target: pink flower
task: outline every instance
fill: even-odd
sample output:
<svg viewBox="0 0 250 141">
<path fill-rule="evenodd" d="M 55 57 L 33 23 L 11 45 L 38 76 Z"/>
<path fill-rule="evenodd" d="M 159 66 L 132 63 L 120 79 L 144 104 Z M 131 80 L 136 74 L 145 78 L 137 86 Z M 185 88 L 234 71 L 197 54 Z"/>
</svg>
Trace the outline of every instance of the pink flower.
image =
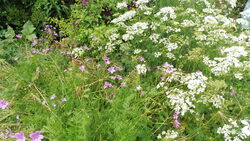
<svg viewBox="0 0 250 141">
<path fill-rule="evenodd" d="M 231 90 L 230 93 L 231 95 L 235 95 L 235 91 L 233 90 Z"/>
<path fill-rule="evenodd" d="M 109 58 L 106 56 L 102 57 L 102 58 L 105 62 L 105 64 L 110 64 Z"/>
<path fill-rule="evenodd" d="M 69 72 L 70 71 L 74 70 L 72 68 L 68 68 Z"/>
<path fill-rule="evenodd" d="M 43 100 L 42 105 L 46 105 L 46 101 L 44 101 Z"/>
<path fill-rule="evenodd" d="M 62 98 L 61 100 L 62 102 L 66 102 L 68 100 L 66 98 Z"/>
<path fill-rule="evenodd" d="M 16 120 L 19 120 L 20 118 L 18 114 L 16 117 Z"/>
<path fill-rule="evenodd" d="M 107 70 L 112 74 L 115 72 L 116 72 L 115 67 L 109 67 Z"/>
<path fill-rule="evenodd" d="M 111 88 L 114 86 L 110 83 L 108 82 L 105 82 L 104 85 L 104 89 Z"/>
<path fill-rule="evenodd" d="M 176 119 L 173 125 L 175 128 L 180 128 L 180 124 L 181 125 L 179 121 L 177 120 Z"/>
<path fill-rule="evenodd" d="M 14 137 L 18 140 L 15 141 L 25 141 L 26 140 L 25 136 L 26 135 L 22 132 L 18 133 L 15 133 Z"/>
<path fill-rule="evenodd" d="M 17 33 L 16 38 L 22 38 L 22 35 L 18 34 Z"/>
<path fill-rule="evenodd" d="M 124 82 L 122 82 L 121 85 L 121 87 L 126 87 L 126 83 Z"/>
<path fill-rule="evenodd" d="M 85 66 L 83 65 L 78 68 L 82 71 L 84 71 L 85 70 Z"/>
<path fill-rule="evenodd" d="M 145 58 L 144 57 L 140 57 L 139 60 L 143 62 L 144 60 L 145 62 Z"/>
<path fill-rule="evenodd" d="M 0 100 L 0 108 L 3 109 L 7 109 L 9 104 L 9 102 L 2 100 Z"/>
<path fill-rule="evenodd" d="M 50 99 L 55 99 L 56 98 L 56 94 L 52 94 L 54 95 L 51 95 Z"/>
<path fill-rule="evenodd" d="M 179 111 L 175 111 L 174 116 L 173 114 L 173 119 L 178 120 L 178 119 L 180 112 Z"/>
<path fill-rule="evenodd" d="M 32 141 L 40 141 L 45 137 L 39 133 L 42 133 L 40 131 L 36 131 L 36 132 L 30 134 L 30 139 L 31 137 Z"/>
<path fill-rule="evenodd" d="M 118 80 L 122 80 L 123 79 L 121 75 L 117 75 L 116 77 Z"/>
<path fill-rule="evenodd" d="M 35 39 L 32 44 L 34 46 L 36 46 L 38 43 Z"/>
</svg>

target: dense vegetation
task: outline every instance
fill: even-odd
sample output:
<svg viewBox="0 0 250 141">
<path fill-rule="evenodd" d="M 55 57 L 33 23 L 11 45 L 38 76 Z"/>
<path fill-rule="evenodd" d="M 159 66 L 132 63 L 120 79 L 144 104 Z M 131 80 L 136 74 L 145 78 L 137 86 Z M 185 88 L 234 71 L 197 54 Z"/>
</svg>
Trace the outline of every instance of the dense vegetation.
<svg viewBox="0 0 250 141">
<path fill-rule="evenodd" d="M 1 13 L 0 56 L 0 140 L 65 141 L 119 140 L 126 141 L 177 140 L 218 141 L 222 140 L 231 141 L 250 140 L 250 130 L 250 31 L 241 27 L 242 24 L 247 25 L 248 21 L 241 18 L 240 13 L 245 5 L 246 1 L 227 0 L 135 0 L 100 0 L 64 1 L 54 0 L 8 1 L 4 0 L 0 2 Z"/>
</svg>

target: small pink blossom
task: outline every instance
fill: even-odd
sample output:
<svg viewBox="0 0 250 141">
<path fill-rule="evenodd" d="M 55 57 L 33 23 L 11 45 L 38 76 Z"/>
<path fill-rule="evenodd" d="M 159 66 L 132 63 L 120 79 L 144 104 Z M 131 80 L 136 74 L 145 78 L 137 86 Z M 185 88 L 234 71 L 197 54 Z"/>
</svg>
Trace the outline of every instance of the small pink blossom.
<svg viewBox="0 0 250 141">
<path fill-rule="evenodd" d="M 33 139 L 30 141 L 40 141 L 44 138 L 43 134 L 42 136 L 40 131 L 36 131 L 36 132 L 30 134 L 30 138 Z"/>
<path fill-rule="evenodd" d="M 85 66 L 83 65 L 82 65 L 78 68 L 82 71 L 86 70 L 85 69 Z"/>
<path fill-rule="evenodd" d="M 121 87 L 126 87 L 126 83 L 124 82 L 122 82 L 121 85 Z"/>
<path fill-rule="evenodd" d="M 115 67 L 109 67 L 107 70 L 112 74 L 115 72 L 116 72 Z"/>
<path fill-rule="evenodd" d="M 235 95 L 236 92 L 233 90 L 231 90 L 230 93 L 231 95 Z"/>
<path fill-rule="evenodd" d="M 18 34 L 17 33 L 16 38 L 22 38 L 22 35 Z"/>
<path fill-rule="evenodd" d="M 51 100 L 56 98 L 56 94 L 52 94 L 54 95 L 51 95 L 50 100 L 51 98 Z"/>
<path fill-rule="evenodd" d="M 62 98 L 61 100 L 62 102 L 66 102 L 68 100 L 66 98 Z"/>
<path fill-rule="evenodd" d="M 3 109 L 3 110 L 8 108 L 9 102 L 2 100 L 0 100 L 0 108 Z"/>
<path fill-rule="evenodd" d="M 35 39 L 32 44 L 34 46 L 36 46 L 38 43 Z"/>
<path fill-rule="evenodd" d="M 20 116 L 18 114 L 16 117 L 16 120 L 19 120 L 20 118 Z"/>
<path fill-rule="evenodd" d="M 104 84 L 104 89 L 111 88 L 113 87 L 112 83 L 106 82 Z"/>
<path fill-rule="evenodd" d="M 180 124 L 181 125 L 179 121 L 177 120 L 175 120 L 173 126 L 176 128 L 180 128 Z"/>
<path fill-rule="evenodd" d="M 18 132 L 20 133 L 15 133 L 14 137 L 16 138 L 16 141 L 25 141 L 26 140 L 25 135 L 23 132 Z"/>
</svg>

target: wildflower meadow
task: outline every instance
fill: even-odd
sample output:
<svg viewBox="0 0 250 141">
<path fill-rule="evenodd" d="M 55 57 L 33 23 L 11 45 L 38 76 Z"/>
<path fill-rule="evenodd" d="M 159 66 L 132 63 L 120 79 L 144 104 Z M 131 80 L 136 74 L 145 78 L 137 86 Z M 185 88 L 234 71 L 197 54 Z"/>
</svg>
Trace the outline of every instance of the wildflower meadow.
<svg viewBox="0 0 250 141">
<path fill-rule="evenodd" d="M 250 141 L 250 9 L 245 8 L 248 0 L 69 0 L 48 0 L 14 1 L 2 0 L 0 4 L 1 9 L 0 36 L 0 140 L 13 141 L 158 141 Z"/>
</svg>

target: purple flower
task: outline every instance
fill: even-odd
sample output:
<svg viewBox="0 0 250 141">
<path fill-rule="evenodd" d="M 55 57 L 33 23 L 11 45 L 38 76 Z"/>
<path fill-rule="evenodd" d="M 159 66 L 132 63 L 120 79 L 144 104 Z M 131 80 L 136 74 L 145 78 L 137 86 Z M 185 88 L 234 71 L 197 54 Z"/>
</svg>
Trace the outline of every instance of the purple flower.
<svg viewBox="0 0 250 141">
<path fill-rule="evenodd" d="M 70 71 L 74 70 L 72 68 L 68 68 L 69 72 Z"/>
<path fill-rule="evenodd" d="M 109 67 L 107 70 L 112 74 L 115 72 L 116 72 L 115 67 Z"/>
<path fill-rule="evenodd" d="M 18 114 L 16 117 L 16 120 L 19 120 L 20 118 Z"/>
<path fill-rule="evenodd" d="M 40 131 L 36 131 L 36 132 L 30 134 L 30 139 L 31 137 L 32 141 L 40 141 L 45 137 L 39 133 L 42 133 Z"/>
<path fill-rule="evenodd" d="M 157 69 L 160 70 L 161 70 L 161 67 L 160 66 L 156 66 Z"/>
<path fill-rule="evenodd" d="M 177 120 L 176 119 L 173 125 L 175 128 L 179 128 L 180 126 L 180 122 Z"/>
<path fill-rule="evenodd" d="M 83 65 L 78 68 L 82 71 L 84 71 L 85 70 L 85 66 Z"/>
<path fill-rule="evenodd" d="M 172 68 L 168 68 L 167 71 L 168 73 L 172 73 L 173 71 L 173 69 Z"/>
<path fill-rule="evenodd" d="M 105 82 L 104 85 L 104 89 L 111 88 L 114 86 L 110 83 L 108 82 Z"/>
<path fill-rule="evenodd" d="M 14 137 L 18 140 L 15 141 L 25 141 L 26 140 L 25 136 L 26 135 L 22 132 L 18 133 L 15 133 Z"/>
<path fill-rule="evenodd" d="M 163 66 L 166 67 L 170 66 L 169 65 L 168 62 L 165 62 Z"/>
<path fill-rule="evenodd" d="M 55 99 L 56 98 L 56 94 L 52 94 L 54 95 L 51 95 L 50 99 Z"/>
<path fill-rule="evenodd" d="M 62 102 L 66 102 L 68 100 L 66 98 L 62 98 L 61 100 Z"/>
<path fill-rule="evenodd" d="M 140 57 L 139 60 L 143 62 L 144 60 L 145 62 L 145 58 L 144 57 Z"/>
<path fill-rule="evenodd" d="M 90 50 L 90 48 L 86 46 L 81 47 L 86 50 Z"/>
<path fill-rule="evenodd" d="M 179 111 L 175 111 L 174 116 L 173 114 L 173 119 L 178 120 L 178 119 L 180 112 Z"/>
<path fill-rule="evenodd" d="M 0 108 L 3 109 L 7 109 L 9 104 L 9 102 L 2 100 L 0 100 Z"/>
<path fill-rule="evenodd" d="M 109 58 L 106 56 L 102 57 L 102 58 L 105 62 L 105 64 L 110 64 Z"/>
<path fill-rule="evenodd" d="M 122 80 L 123 79 L 121 75 L 117 75 L 116 77 L 118 80 Z"/>
<path fill-rule="evenodd" d="M 90 58 L 86 58 L 85 61 L 88 62 L 91 60 Z"/>
<path fill-rule="evenodd" d="M 235 95 L 235 91 L 233 90 L 231 90 L 230 93 L 231 95 Z"/>
<path fill-rule="evenodd" d="M 122 82 L 121 85 L 121 87 L 126 87 L 126 83 L 124 82 Z"/>
<path fill-rule="evenodd" d="M 16 38 L 22 38 L 22 35 L 18 34 L 17 33 Z"/>
<path fill-rule="evenodd" d="M 115 67 L 114 65 L 115 69 L 120 70 L 118 71 L 124 70 L 119 66 L 115 65 Z"/>
<path fill-rule="evenodd" d="M 32 44 L 34 46 L 36 46 L 38 43 L 35 39 Z"/>
</svg>

